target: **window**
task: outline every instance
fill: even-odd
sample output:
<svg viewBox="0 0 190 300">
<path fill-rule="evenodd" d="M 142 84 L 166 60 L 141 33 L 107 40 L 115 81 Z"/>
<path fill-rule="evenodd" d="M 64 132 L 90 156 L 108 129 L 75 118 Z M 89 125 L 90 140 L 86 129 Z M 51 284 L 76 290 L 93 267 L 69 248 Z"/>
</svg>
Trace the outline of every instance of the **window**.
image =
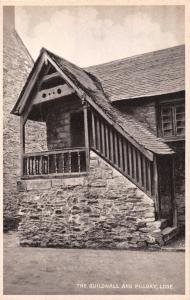
<svg viewBox="0 0 190 300">
<path fill-rule="evenodd" d="M 176 138 L 184 137 L 185 135 L 185 107 L 184 103 L 181 103 L 177 102 L 179 103 L 166 104 L 162 104 L 160 108 L 160 112 L 161 126 L 160 132 L 163 137 L 168 138 L 168 139 L 173 137 Z"/>
</svg>

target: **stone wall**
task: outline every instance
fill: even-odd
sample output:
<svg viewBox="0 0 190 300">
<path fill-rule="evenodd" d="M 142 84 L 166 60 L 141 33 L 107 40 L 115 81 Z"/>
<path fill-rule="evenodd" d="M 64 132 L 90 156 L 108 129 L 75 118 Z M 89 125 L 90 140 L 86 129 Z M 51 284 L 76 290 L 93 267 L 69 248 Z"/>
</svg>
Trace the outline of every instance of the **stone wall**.
<svg viewBox="0 0 190 300">
<path fill-rule="evenodd" d="M 20 159 L 19 155 L 20 151 L 20 122 L 19 117 L 15 116 L 10 113 L 17 100 L 20 93 L 26 81 L 28 75 L 33 65 L 33 61 L 23 43 L 14 28 L 14 7 L 4 7 L 3 47 L 3 201 L 4 223 L 4 229 L 7 230 L 16 226 L 17 222 L 17 215 L 19 195 L 16 184 L 18 177 L 20 174 Z M 41 133 L 38 124 L 35 123 L 33 130 L 33 135 L 32 139 L 34 144 L 38 140 Z M 30 143 L 30 149 L 32 144 Z"/>
<path fill-rule="evenodd" d="M 20 151 L 20 144 L 19 137 L 20 133 L 19 124 L 19 118 L 10 114 L 11 111 L 18 98 L 20 92 L 33 65 L 32 59 L 30 58 L 18 36 L 12 27 L 6 26 L 4 25 L 3 64 L 3 110 L 4 114 L 3 127 L 3 150 L 4 158 L 3 162 L 4 172 L 3 170 L 4 181 L 3 185 L 4 191 L 3 195 L 4 199 L 4 224 L 6 228 L 16 225 L 14 220 L 17 214 L 17 203 L 19 194 L 17 193 L 16 182 L 19 175 L 20 163 L 19 155 Z"/>
<path fill-rule="evenodd" d="M 91 152 L 90 169 L 89 175 L 85 177 L 56 179 L 32 180 L 26 180 L 19 183 L 20 195 L 21 193 L 20 210 L 21 221 L 19 227 L 20 244 L 24 246 L 28 245 L 33 246 L 50 247 L 109 248 L 139 248 L 149 246 L 159 247 L 158 244 L 162 244 L 162 239 L 159 221 L 155 221 L 155 214 L 154 201 L 141 191 L 133 184 L 118 172 L 112 168 L 101 159 Z"/>
<path fill-rule="evenodd" d="M 122 110 L 124 113 L 125 111 L 129 114 L 130 114 L 146 128 L 156 135 L 157 135 L 157 122 L 156 113 L 155 100 L 153 99 L 148 100 L 138 99 L 139 100 L 128 101 L 125 103 L 120 103 L 118 104 L 118 108 Z"/>
<path fill-rule="evenodd" d="M 70 118 L 71 114 L 77 112 L 82 111 L 82 106 L 80 101 L 76 96 L 72 95 L 73 96 L 66 97 L 55 104 L 51 107 L 50 108 L 47 113 L 47 122 L 46 120 L 47 128 L 47 145 L 49 150 L 67 148 L 71 147 L 72 141 L 70 131 L 71 133 L 71 125 Z M 80 124 L 78 124 L 78 125 L 80 129 Z M 76 135 L 75 138 L 77 138 Z"/>
<path fill-rule="evenodd" d="M 47 131 L 45 122 L 40 122 L 29 120 L 28 119 L 25 125 L 25 152 L 35 152 L 46 151 L 48 150 L 47 145 Z"/>
</svg>

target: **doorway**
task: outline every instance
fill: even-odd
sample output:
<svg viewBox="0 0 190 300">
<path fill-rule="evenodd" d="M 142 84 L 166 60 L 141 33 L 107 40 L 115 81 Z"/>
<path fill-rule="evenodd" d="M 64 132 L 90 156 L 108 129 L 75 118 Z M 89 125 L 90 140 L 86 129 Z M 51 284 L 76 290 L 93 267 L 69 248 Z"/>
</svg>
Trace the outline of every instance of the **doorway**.
<svg viewBox="0 0 190 300">
<path fill-rule="evenodd" d="M 84 124 L 84 115 L 83 111 L 79 111 L 81 112 L 77 112 L 71 113 L 70 117 L 71 131 L 71 147 L 73 148 L 80 147 L 84 147 L 85 145 L 85 141 Z"/>
</svg>

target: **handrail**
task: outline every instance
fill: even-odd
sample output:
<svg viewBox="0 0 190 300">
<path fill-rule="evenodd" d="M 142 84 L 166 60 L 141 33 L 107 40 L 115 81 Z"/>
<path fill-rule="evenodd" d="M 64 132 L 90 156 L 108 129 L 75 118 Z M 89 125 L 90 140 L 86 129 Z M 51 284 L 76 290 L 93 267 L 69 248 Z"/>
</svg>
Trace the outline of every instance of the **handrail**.
<svg viewBox="0 0 190 300">
<path fill-rule="evenodd" d="M 69 152 L 74 152 L 83 151 L 81 150 L 86 151 L 86 148 L 84 147 L 79 147 L 77 148 L 66 148 L 59 150 L 61 149 L 51 151 L 47 151 L 33 152 L 28 152 L 23 154 L 23 156 L 27 157 L 28 156 L 35 156 L 42 155 L 55 154 Z"/>
</svg>

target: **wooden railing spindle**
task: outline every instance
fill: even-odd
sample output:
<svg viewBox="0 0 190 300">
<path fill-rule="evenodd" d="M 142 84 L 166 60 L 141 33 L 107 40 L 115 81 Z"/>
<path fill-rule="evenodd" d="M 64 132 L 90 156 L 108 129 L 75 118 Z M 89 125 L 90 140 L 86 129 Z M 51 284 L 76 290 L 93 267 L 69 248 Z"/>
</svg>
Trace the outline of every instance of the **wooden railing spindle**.
<svg viewBox="0 0 190 300">
<path fill-rule="evenodd" d="M 93 146 L 96 150 L 97 147 L 96 140 L 96 132 L 95 119 L 94 112 L 91 113 L 92 119 L 92 132 L 93 142 Z"/>
<path fill-rule="evenodd" d="M 80 152 L 79 151 L 77 152 L 78 158 L 78 171 L 80 174 L 81 169 L 80 156 Z"/>
<path fill-rule="evenodd" d="M 104 132 L 105 134 L 104 124 L 105 123 L 101 122 L 101 134 L 102 148 L 102 153 L 105 157 L 105 137 Z"/>
<path fill-rule="evenodd" d="M 111 128 L 110 133 L 110 152 L 111 156 L 110 154 L 110 159 L 112 162 L 113 164 L 114 162 L 114 154 L 113 139 L 113 132 Z"/>
<path fill-rule="evenodd" d="M 125 140 L 123 143 L 123 149 L 124 159 L 124 163 L 125 167 L 124 170 L 126 174 L 129 174 L 128 165 L 128 163 L 127 156 L 128 158 L 127 145 Z"/>
<path fill-rule="evenodd" d="M 120 167 L 123 171 L 124 169 L 124 165 L 123 156 L 123 152 L 122 139 L 119 135 L 118 137 L 119 141 L 119 157 Z"/>
<path fill-rule="evenodd" d="M 118 167 L 119 167 L 119 163 L 118 152 L 118 140 L 117 135 L 118 134 L 114 133 L 114 137 L 115 151 L 115 162 Z"/>
<path fill-rule="evenodd" d="M 137 152 L 137 156 L 138 166 L 139 173 L 138 171 L 139 177 L 139 183 L 142 187 L 142 174 L 141 159 L 141 154 L 138 150 Z"/>
<path fill-rule="evenodd" d="M 71 158 L 71 152 L 69 152 L 69 156 L 68 161 L 69 159 L 68 163 L 69 167 L 69 173 L 73 172 L 72 171 Z"/>
<path fill-rule="evenodd" d="M 106 156 L 109 160 L 110 158 L 110 154 L 109 139 L 109 130 L 107 125 L 105 125 L 105 129 L 106 141 Z"/>
<path fill-rule="evenodd" d="M 133 165 L 134 175 L 134 179 L 137 180 L 137 173 L 136 158 L 136 150 L 133 146 L 132 148 L 133 156 Z"/>
</svg>

